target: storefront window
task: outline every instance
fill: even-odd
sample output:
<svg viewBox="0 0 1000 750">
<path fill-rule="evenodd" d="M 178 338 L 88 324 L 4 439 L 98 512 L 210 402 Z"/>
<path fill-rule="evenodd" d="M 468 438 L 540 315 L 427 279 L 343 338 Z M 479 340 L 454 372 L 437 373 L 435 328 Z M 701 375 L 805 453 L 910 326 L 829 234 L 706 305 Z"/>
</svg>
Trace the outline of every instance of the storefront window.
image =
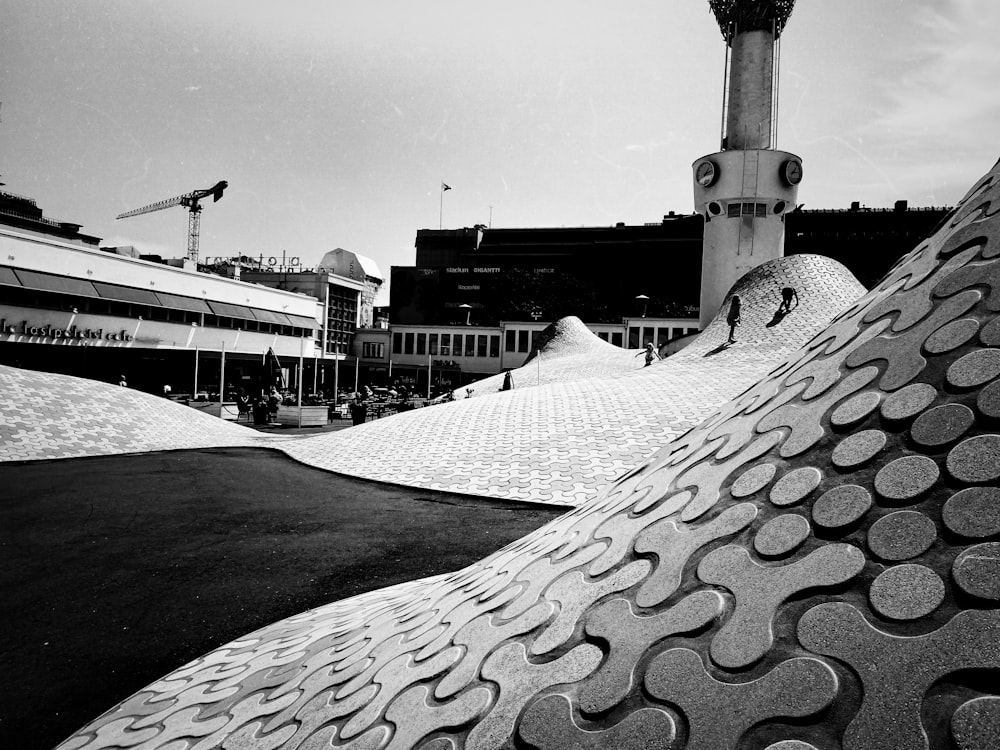
<svg viewBox="0 0 1000 750">
<path fill-rule="evenodd" d="M 518 347 L 517 351 L 521 353 L 525 353 L 529 351 L 529 332 L 526 330 L 518 331 Z"/>
</svg>

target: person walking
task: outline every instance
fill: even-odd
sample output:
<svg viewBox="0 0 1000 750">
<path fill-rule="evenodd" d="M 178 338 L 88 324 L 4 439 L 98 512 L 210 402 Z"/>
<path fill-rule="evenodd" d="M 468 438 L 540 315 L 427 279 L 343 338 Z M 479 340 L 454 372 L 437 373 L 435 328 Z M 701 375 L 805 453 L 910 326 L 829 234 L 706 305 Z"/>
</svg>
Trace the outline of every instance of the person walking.
<svg viewBox="0 0 1000 750">
<path fill-rule="evenodd" d="M 645 362 L 644 366 L 647 367 L 651 365 L 654 361 L 661 359 L 658 353 L 654 348 L 652 343 L 647 343 L 645 349 L 637 354 L 636 357 L 645 355 Z"/>
<path fill-rule="evenodd" d="M 727 315 L 727 323 L 730 328 L 729 332 L 728 343 L 736 343 L 735 334 L 735 328 L 741 325 L 741 298 L 737 295 L 733 295 L 731 302 L 729 311 Z"/>
<path fill-rule="evenodd" d="M 793 306 L 797 307 L 799 303 L 799 299 L 796 290 L 791 287 L 785 287 L 781 289 L 782 301 L 778 309 L 778 313 L 788 313 L 793 309 L 791 304 L 794 298 L 795 305 Z"/>
</svg>

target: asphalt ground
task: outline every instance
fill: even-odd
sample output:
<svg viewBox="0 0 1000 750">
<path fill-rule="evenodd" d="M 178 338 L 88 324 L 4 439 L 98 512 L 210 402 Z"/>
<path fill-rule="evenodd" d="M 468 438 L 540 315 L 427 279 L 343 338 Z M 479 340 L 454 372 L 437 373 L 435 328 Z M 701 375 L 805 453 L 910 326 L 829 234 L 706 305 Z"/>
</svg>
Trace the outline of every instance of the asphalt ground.
<svg viewBox="0 0 1000 750">
<path fill-rule="evenodd" d="M 207 651 L 265 625 L 316 606 L 400 582 L 460 569 L 540 526 L 566 510 L 375 484 L 335 475 L 298 464 L 277 451 L 257 449 L 215 449 L 0 465 L 0 748 L 47 749 L 133 693 Z"/>
</svg>

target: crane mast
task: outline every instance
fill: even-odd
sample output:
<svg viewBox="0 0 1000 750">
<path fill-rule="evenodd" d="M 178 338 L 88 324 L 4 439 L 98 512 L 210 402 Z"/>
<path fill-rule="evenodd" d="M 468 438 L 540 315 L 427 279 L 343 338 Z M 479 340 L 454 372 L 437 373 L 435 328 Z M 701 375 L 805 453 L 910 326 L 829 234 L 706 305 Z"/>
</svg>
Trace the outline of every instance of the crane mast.
<svg viewBox="0 0 1000 750">
<path fill-rule="evenodd" d="M 221 181 L 209 188 L 194 191 L 119 214 L 115 219 L 121 219 L 153 212 L 179 205 L 187 208 L 189 212 L 187 254 L 188 259 L 197 264 L 199 254 L 200 228 L 200 220 L 202 208 L 201 200 L 211 195 L 215 203 L 222 197 L 223 192 L 228 186 L 228 181 Z"/>
</svg>

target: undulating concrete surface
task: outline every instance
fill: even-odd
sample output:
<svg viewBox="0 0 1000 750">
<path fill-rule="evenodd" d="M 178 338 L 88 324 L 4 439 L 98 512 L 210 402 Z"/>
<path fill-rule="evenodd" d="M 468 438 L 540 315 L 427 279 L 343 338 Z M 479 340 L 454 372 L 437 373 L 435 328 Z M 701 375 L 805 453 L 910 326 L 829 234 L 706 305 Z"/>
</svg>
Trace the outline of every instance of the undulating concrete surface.
<svg viewBox="0 0 1000 750">
<path fill-rule="evenodd" d="M 393 585 L 399 593 L 423 586 L 422 577 L 444 574 L 478 560 L 486 550 L 499 549 L 557 516 L 563 509 L 379 485 L 310 469 L 273 450 L 231 448 L 0 465 L 0 582 L 4 613 L 0 621 L 0 749 L 49 750 L 84 723 L 172 669 L 245 632 L 328 602 Z"/>
<path fill-rule="evenodd" d="M 996 748 L 1000 723 L 1000 487 L 1000 169 L 995 168 L 970 193 L 935 236 L 901 261 L 881 283 L 697 427 L 672 442 L 600 496 L 473 565 L 408 587 L 329 604 L 253 632 L 179 668 L 81 729 L 60 748 L 239 748 L 481 750 L 488 748 L 770 748 Z M 705 368 L 689 398 L 720 376 L 719 353 L 700 362 Z M 743 340 L 753 340 L 750 307 L 744 309 Z M 656 368 L 640 373 L 654 390 Z M 670 395 L 658 389 L 662 409 Z"/>
<path fill-rule="evenodd" d="M 647 368 L 635 354 L 605 344 L 588 331 L 570 330 L 575 346 L 565 346 L 559 338 L 552 341 L 553 355 L 542 354 L 541 371 L 554 373 L 548 384 L 437 405 L 428 411 L 416 410 L 337 433 L 321 435 L 283 446 L 290 456 L 314 466 L 369 479 L 500 498 L 571 505 L 582 504 L 634 468 L 670 439 L 697 425 L 713 411 L 758 380 L 825 327 L 833 316 L 864 293 L 864 289 L 840 263 L 818 256 L 793 256 L 766 263 L 747 275 L 734 290 L 743 299 L 743 321 L 736 346 L 725 346 L 729 331 L 723 313 L 688 348 Z M 783 285 L 798 289 L 801 305 L 782 319 L 775 317 Z M 616 369 L 629 360 L 640 368 L 609 377 L 590 377 L 592 369 Z M 513 373 L 515 384 L 531 380 L 535 365 L 530 362 Z"/>
<path fill-rule="evenodd" d="M 630 471 L 670 439 L 695 426 L 725 402 L 750 386 L 827 325 L 832 317 L 865 291 L 840 263 L 818 256 L 798 255 L 766 263 L 747 275 L 734 290 L 744 301 L 737 345 L 727 346 L 728 328 L 722 314 L 686 349 L 647 368 L 636 354 L 607 344 L 578 324 L 567 323 L 541 354 L 541 360 L 514 371 L 515 390 L 414 410 L 345 430 L 298 439 L 263 434 L 201 414 L 194 418 L 188 408 L 148 395 L 90 381 L 0 367 L 0 385 L 12 398 L 3 409 L 9 416 L 0 427 L 0 460 L 23 460 L 211 446 L 272 446 L 311 466 L 370 480 L 494 498 L 573 506 L 585 502 Z M 796 287 L 802 304 L 783 318 L 775 314 L 783 286 Z M 528 387 L 537 370 L 547 374 L 544 385 Z"/>
<path fill-rule="evenodd" d="M 536 352 L 522 367 L 510 370 L 513 389 L 529 388 L 541 385 L 560 384 L 591 377 L 612 377 L 640 369 L 645 366 L 641 350 L 629 350 L 614 346 L 594 335 L 578 317 L 571 316 L 558 320 L 541 333 L 546 340 L 540 353 Z M 503 389 L 506 373 L 499 373 L 453 391 L 455 399 L 473 398 L 498 393 Z"/>
</svg>

